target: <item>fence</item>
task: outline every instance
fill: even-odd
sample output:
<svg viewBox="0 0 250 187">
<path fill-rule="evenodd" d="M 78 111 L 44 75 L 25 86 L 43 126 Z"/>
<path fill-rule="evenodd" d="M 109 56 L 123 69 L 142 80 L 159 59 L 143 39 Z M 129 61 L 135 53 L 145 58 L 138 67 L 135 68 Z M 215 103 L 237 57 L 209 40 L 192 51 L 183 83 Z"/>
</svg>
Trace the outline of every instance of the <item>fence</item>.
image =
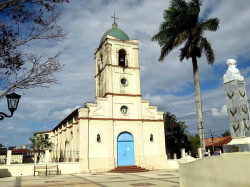
<svg viewBox="0 0 250 187">
<path fill-rule="evenodd" d="M 7 150 L 0 150 L 0 164 L 6 164 L 7 160 Z"/>
<path fill-rule="evenodd" d="M 0 152 L 0 164 L 13 164 L 32 163 L 37 163 L 37 154 L 33 154 L 32 152 L 22 149 L 24 150 L 16 150 L 12 149 L 14 150 L 5 150 Z M 79 151 L 73 150 L 58 150 L 56 151 L 46 151 L 47 155 L 47 157 L 45 153 L 40 155 L 39 162 L 39 163 L 60 162 L 79 162 Z"/>
<path fill-rule="evenodd" d="M 11 164 L 15 164 L 30 163 L 34 163 L 34 161 L 33 157 L 34 157 L 32 153 L 29 149 L 13 149 L 11 153 Z"/>
<path fill-rule="evenodd" d="M 23 163 L 34 163 L 34 155 L 32 154 L 30 155 L 23 155 Z"/>
<path fill-rule="evenodd" d="M 22 149 L 23 150 L 19 149 L 15 150 L 0 150 L 0 164 L 15 164 L 30 163 L 34 163 L 34 154 L 33 156 L 29 149 Z"/>
<path fill-rule="evenodd" d="M 12 153 L 11 158 L 11 164 L 19 164 L 23 163 L 23 155 L 13 155 Z"/>
<path fill-rule="evenodd" d="M 7 159 L 7 155 L 0 155 L 0 164 L 6 164 Z"/>
<path fill-rule="evenodd" d="M 53 162 L 79 162 L 79 151 L 72 150 L 62 151 L 51 151 L 45 152 L 49 155 L 44 154 L 46 153 L 40 154 L 39 160 L 37 159 L 38 153 L 33 154 L 33 153 L 30 152 L 22 155 L 18 154 L 12 150 L 10 154 L 10 163 L 8 164 L 13 164 L 32 163 L 43 163 L 48 162 L 46 163 Z M 0 155 L 0 163 L 6 164 L 7 160 L 7 156 L 5 155 Z"/>
</svg>

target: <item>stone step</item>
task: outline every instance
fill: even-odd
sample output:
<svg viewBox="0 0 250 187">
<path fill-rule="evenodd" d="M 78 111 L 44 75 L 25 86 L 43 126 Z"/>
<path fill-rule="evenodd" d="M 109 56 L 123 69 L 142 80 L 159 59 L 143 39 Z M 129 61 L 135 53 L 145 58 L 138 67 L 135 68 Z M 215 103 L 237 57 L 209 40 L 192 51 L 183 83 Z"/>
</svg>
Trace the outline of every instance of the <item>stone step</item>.
<svg viewBox="0 0 250 187">
<path fill-rule="evenodd" d="M 110 172 L 119 173 L 129 173 L 142 172 L 146 172 L 150 170 L 145 170 L 147 169 L 143 168 L 136 166 L 118 166 L 118 167 L 110 171 Z"/>
<path fill-rule="evenodd" d="M 124 168 L 126 169 L 127 168 L 142 168 L 135 165 L 130 165 L 132 166 L 118 166 L 117 168 L 125 169 Z"/>
</svg>

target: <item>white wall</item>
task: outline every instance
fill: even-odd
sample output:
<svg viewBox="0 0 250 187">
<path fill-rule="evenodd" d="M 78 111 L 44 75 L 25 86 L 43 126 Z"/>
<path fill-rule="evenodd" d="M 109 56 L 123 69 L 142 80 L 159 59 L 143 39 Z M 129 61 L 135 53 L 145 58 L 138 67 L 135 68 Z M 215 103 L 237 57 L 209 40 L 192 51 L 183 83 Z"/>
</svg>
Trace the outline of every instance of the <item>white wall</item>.
<svg viewBox="0 0 250 187">
<path fill-rule="evenodd" d="M 177 160 L 172 159 L 168 159 L 168 169 L 179 169 L 179 160 L 181 159 L 175 159 Z"/>
<path fill-rule="evenodd" d="M 0 165 L 0 178 L 2 177 L 21 176 L 29 176 L 34 174 L 34 164 L 14 164 L 10 165 Z M 72 163 L 60 163 L 58 164 L 60 171 L 61 169 L 61 174 L 74 174 L 79 172 L 80 166 L 79 162 L 74 162 L 76 163 L 70 162 Z M 54 165 L 56 164 L 51 164 Z"/>
<path fill-rule="evenodd" d="M 220 156 L 214 156 L 202 158 L 192 162 L 186 163 L 179 163 L 180 167 L 180 183 L 181 187 L 209 187 L 213 186 L 220 187 L 249 187 L 250 185 L 249 175 L 250 171 L 250 152 L 243 152 L 241 153 L 225 153 Z"/>
</svg>

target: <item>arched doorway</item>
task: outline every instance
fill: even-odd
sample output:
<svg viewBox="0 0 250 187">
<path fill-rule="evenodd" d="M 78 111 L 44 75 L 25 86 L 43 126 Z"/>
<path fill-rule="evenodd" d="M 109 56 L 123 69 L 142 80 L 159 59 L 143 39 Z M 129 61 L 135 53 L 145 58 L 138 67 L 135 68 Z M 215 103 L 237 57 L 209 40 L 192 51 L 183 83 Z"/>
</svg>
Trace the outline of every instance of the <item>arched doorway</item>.
<svg viewBox="0 0 250 187">
<path fill-rule="evenodd" d="M 117 165 L 120 166 L 134 165 L 135 164 L 134 157 L 134 140 L 132 134 L 131 134 L 127 132 L 124 132 L 120 133 L 117 139 Z"/>
</svg>

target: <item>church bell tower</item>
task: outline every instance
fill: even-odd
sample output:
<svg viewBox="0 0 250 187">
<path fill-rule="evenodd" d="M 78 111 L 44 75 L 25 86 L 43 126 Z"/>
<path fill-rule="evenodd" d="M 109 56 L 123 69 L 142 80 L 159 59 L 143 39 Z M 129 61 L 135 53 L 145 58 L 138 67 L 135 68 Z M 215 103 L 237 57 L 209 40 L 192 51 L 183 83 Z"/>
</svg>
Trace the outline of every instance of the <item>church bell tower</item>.
<svg viewBox="0 0 250 187">
<path fill-rule="evenodd" d="M 138 40 L 130 40 L 128 36 L 125 32 L 118 28 L 117 24 L 114 19 L 114 22 L 111 29 L 106 32 L 102 37 L 98 48 L 95 52 L 95 83 L 96 88 L 95 97 L 105 97 L 108 95 L 122 95 L 139 96 L 141 95 L 140 86 L 140 74 L 139 70 L 138 49 Z"/>
</svg>

